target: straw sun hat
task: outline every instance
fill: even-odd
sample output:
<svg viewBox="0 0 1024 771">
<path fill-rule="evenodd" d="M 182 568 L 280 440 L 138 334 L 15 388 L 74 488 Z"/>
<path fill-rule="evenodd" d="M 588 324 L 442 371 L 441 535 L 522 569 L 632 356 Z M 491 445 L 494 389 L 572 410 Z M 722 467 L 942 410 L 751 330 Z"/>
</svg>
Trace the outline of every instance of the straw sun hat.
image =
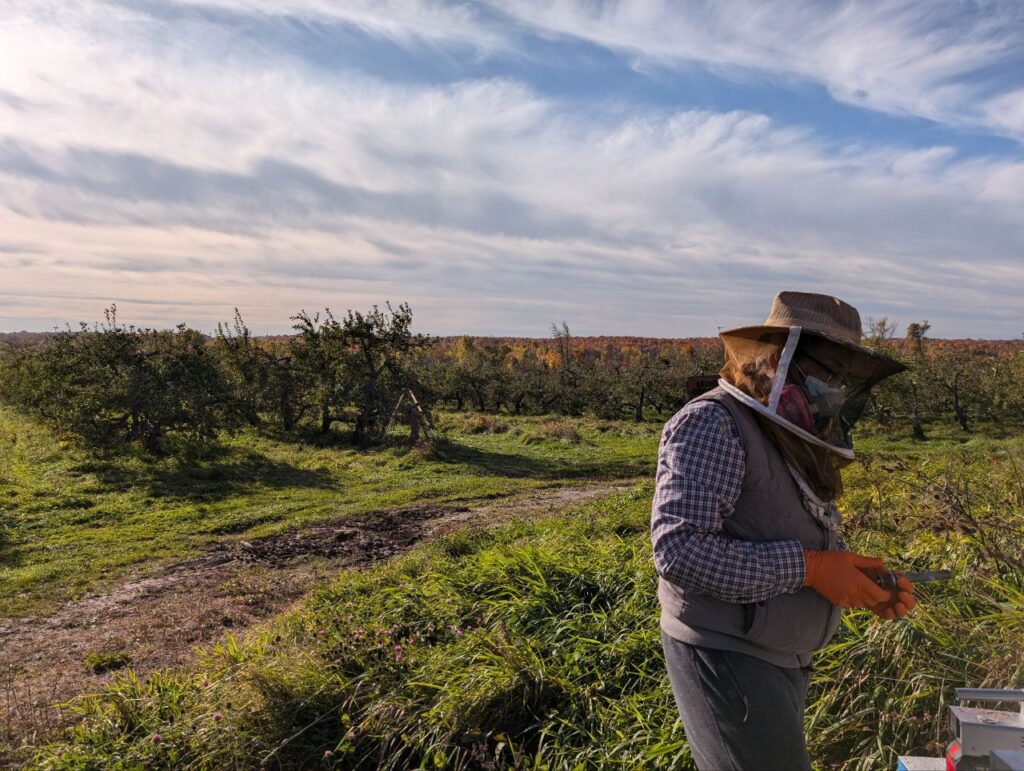
<svg viewBox="0 0 1024 771">
<path fill-rule="evenodd" d="M 863 382 L 876 383 L 905 369 L 904 365 L 893 359 L 861 345 L 862 329 L 860 314 L 853 306 L 833 296 L 795 291 L 783 291 L 776 294 L 770 313 L 761 325 L 743 327 L 722 331 L 720 336 L 726 349 L 727 358 L 748 359 L 755 351 L 784 341 L 791 327 L 801 327 L 802 345 L 818 356 L 827 360 L 832 368 Z"/>
</svg>

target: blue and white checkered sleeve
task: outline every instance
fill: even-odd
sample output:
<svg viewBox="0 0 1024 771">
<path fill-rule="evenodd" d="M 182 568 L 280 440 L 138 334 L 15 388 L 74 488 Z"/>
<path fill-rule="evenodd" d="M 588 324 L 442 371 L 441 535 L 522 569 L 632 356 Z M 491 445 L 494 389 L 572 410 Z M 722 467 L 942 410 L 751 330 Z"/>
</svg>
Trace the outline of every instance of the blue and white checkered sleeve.
<svg viewBox="0 0 1024 771">
<path fill-rule="evenodd" d="M 801 588 L 804 578 L 803 548 L 798 541 L 757 542 L 734 539 L 722 533 L 724 519 L 732 514 L 745 471 L 745 454 L 735 425 L 726 408 L 713 402 L 703 401 L 684 407 L 666 424 L 661 439 L 652 512 L 651 533 L 657 573 L 677 586 L 732 602 L 754 602 Z"/>
</svg>

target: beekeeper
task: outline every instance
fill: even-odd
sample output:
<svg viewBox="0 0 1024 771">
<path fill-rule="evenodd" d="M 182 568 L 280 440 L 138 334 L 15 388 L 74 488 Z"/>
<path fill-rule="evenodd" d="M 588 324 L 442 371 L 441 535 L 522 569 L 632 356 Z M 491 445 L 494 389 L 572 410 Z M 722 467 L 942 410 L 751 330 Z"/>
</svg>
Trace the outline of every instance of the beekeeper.
<svg viewBox="0 0 1024 771">
<path fill-rule="evenodd" d="M 901 577 L 895 590 L 882 589 L 872 578 L 885 570 L 883 559 L 847 552 L 840 533 L 841 516 L 834 502 L 842 492 L 841 468 L 854 458 L 850 430 L 866 404 L 869 389 L 905 367 L 860 345 L 861 321 L 857 309 L 832 296 L 789 291 L 778 294 L 764 324 L 721 332 L 726 357 L 717 388 L 689 402 L 665 424 L 660 444 L 651 522 L 661 615 L 661 634 L 671 686 L 698 769 L 811 769 L 802 724 L 813 652 L 827 644 L 837 629 L 842 608 L 867 608 L 885 620 L 903 616 L 914 607 L 913 584 Z"/>
</svg>

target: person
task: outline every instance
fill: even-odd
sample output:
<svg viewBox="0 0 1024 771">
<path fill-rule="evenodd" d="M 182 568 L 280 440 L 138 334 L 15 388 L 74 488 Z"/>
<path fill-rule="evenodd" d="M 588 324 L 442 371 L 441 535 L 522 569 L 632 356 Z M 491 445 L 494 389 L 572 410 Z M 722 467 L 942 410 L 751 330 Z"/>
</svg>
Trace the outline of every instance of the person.
<svg viewBox="0 0 1024 771">
<path fill-rule="evenodd" d="M 861 320 L 856 308 L 832 296 L 787 291 L 777 294 L 764 324 L 720 332 L 726 358 L 717 387 L 689 402 L 665 424 L 660 442 L 651 525 L 661 616 L 661 635 L 669 680 L 693 757 L 700 771 L 728 769 L 811 769 L 802 722 L 813 653 L 827 644 L 839 625 L 841 608 L 866 608 L 886 620 L 905 616 L 915 605 L 912 583 L 900 576 L 895 589 L 884 589 L 874 580 L 887 570 L 882 559 L 848 552 L 840 532 L 841 516 L 834 500 L 842 493 L 841 469 L 854 458 L 851 429 L 865 407 L 870 388 L 905 367 L 860 345 Z"/>
</svg>

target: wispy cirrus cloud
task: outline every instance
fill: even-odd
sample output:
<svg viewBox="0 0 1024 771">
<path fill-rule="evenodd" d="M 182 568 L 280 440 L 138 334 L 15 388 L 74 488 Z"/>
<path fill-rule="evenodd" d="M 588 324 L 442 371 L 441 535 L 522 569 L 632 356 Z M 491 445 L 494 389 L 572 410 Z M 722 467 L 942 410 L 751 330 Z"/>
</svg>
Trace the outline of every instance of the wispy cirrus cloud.
<svg viewBox="0 0 1024 771">
<path fill-rule="evenodd" d="M 18 13 L 0 31 L 0 229 L 6 242 L 31 247 L 31 254 L 0 253 L 7 286 L 0 292 L 0 325 L 17 327 L 43 319 L 94 318 L 108 297 L 143 324 L 187 321 L 209 328 L 239 305 L 259 331 L 287 328 L 287 316 L 305 306 L 362 307 L 388 298 L 410 300 L 425 328 L 438 332 L 544 334 L 550 322 L 566 317 L 581 333 L 708 334 L 718 325 L 752 321 L 778 287 L 808 288 L 844 294 L 867 314 L 932 320 L 938 333 L 1017 336 L 1021 323 L 1024 163 L 1019 156 L 964 154 L 954 145 L 911 147 L 896 142 L 835 140 L 811 125 L 791 125 L 752 109 L 699 109 L 669 104 L 639 104 L 626 92 L 585 99 L 550 92 L 517 74 L 471 74 L 442 83 L 390 79 L 367 68 L 314 66 L 299 49 L 282 56 L 259 35 L 240 35 L 224 13 L 257 16 L 283 27 L 302 19 L 353 26 L 428 58 L 432 47 L 499 58 L 529 30 L 569 34 L 583 6 L 553 4 L 550 18 L 529 6 L 504 6 L 520 23 L 502 28 L 502 11 L 407 2 L 406 31 L 374 25 L 380 7 L 292 1 L 267 9 L 246 0 L 223 0 L 200 7 L 185 20 L 140 6 L 52 6 L 44 13 Z M 598 41 L 622 51 L 653 17 L 650 3 L 634 9 L 635 31 L 609 8 L 590 16 L 624 39 Z M 776 73 L 800 70 L 781 54 Z M 666 17 L 660 34 L 671 42 L 674 22 Z M 714 66 L 768 69 L 763 65 L 716 62 Z M 694 12 L 694 28 L 717 26 Z M 649 32 L 650 48 L 672 47 Z"/>
<path fill-rule="evenodd" d="M 790 77 L 822 84 L 836 100 L 884 112 L 915 116 L 957 126 L 980 127 L 1024 140 L 1024 4 L 996 0 L 970 3 L 947 0 L 923 3 L 906 0 L 878 3 L 849 0 L 827 4 L 812 0 L 607 0 L 503 0 L 495 5 L 527 25 L 548 33 L 590 41 L 636 58 L 639 65 L 654 63 L 669 66 L 698 63 L 733 78 Z"/>
<path fill-rule="evenodd" d="M 441 0 L 347 0 L 343 3 L 326 0 L 208 0 L 174 0 L 159 6 L 150 6 L 151 11 L 166 13 L 176 5 L 207 13 L 213 21 L 224 13 L 282 19 L 347 24 L 380 38 L 404 45 L 421 44 L 444 46 L 465 45 L 484 53 L 509 51 L 509 32 L 494 24 L 479 3 L 465 1 L 445 2 Z"/>
</svg>

